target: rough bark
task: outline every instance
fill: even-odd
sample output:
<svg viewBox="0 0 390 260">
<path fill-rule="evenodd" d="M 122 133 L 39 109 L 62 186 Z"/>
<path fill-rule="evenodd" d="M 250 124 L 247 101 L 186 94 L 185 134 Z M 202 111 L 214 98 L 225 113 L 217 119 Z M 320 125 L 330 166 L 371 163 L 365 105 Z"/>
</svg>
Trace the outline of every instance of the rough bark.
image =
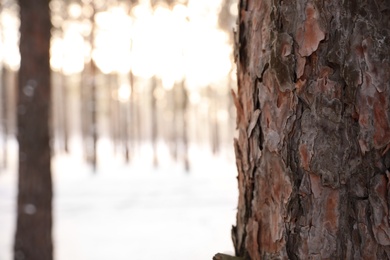
<svg viewBox="0 0 390 260">
<path fill-rule="evenodd" d="M 49 0 L 19 0 L 21 24 L 20 30 L 21 34 L 20 43 L 21 62 L 19 74 L 18 93 L 18 107 L 17 111 L 18 125 L 19 159 L 19 177 L 17 207 L 17 222 L 14 246 L 14 259 L 45 260 L 51 260 L 53 256 L 52 235 L 51 231 L 52 225 L 52 186 L 50 164 L 51 151 L 50 147 L 49 120 L 50 96 L 50 72 L 49 55 L 51 23 L 49 9 Z"/>
<path fill-rule="evenodd" d="M 385 259 L 390 258 L 389 198 L 390 158 L 390 85 L 390 2 L 385 0 L 371 1 L 360 0 L 298 1 L 286 0 L 282 1 L 266 0 L 257 1 L 241 0 L 239 4 L 238 31 L 236 35 L 236 61 L 238 69 L 238 94 L 233 94 L 237 111 L 237 125 L 239 136 L 235 143 L 236 160 L 238 171 L 239 201 L 236 226 L 231 231 L 237 255 L 250 259 Z"/>
</svg>

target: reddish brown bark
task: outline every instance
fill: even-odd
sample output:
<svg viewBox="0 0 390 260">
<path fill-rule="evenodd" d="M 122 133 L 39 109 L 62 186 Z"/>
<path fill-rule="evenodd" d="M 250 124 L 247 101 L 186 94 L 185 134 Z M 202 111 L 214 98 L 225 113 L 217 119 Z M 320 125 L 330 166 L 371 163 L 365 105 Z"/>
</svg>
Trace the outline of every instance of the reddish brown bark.
<svg viewBox="0 0 390 260">
<path fill-rule="evenodd" d="M 17 111 L 18 125 L 19 159 L 19 178 L 17 208 L 17 222 L 14 249 L 14 259 L 45 260 L 51 260 L 53 256 L 52 236 L 51 232 L 52 224 L 52 185 L 50 165 L 51 156 L 49 127 L 50 89 L 50 73 L 49 54 L 51 25 L 49 7 L 49 1 L 45 0 L 19 0 L 21 24 L 20 31 L 21 32 L 20 45 L 21 62 L 19 74 L 18 93 L 18 107 Z"/>
<path fill-rule="evenodd" d="M 238 31 L 236 35 L 236 61 L 238 68 L 238 93 L 233 95 L 237 111 L 237 125 L 239 136 L 235 143 L 236 159 L 238 171 L 239 200 L 236 226 L 231 231 L 237 255 L 250 259 L 384 259 L 390 258 L 389 198 L 390 158 L 390 84 L 390 1 L 315 1 L 278 1 L 264 0 L 258 1 L 240 0 L 239 5 Z"/>
</svg>

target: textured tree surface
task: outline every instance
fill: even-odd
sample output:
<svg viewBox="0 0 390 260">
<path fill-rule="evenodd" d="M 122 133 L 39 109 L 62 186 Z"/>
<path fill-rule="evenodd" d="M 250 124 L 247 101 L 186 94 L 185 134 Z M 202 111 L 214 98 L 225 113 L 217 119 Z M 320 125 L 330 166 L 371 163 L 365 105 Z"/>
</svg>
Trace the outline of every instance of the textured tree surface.
<svg viewBox="0 0 390 260">
<path fill-rule="evenodd" d="M 50 165 L 49 125 L 50 83 L 50 75 L 49 54 L 51 22 L 49 12 L 49 0 L 19 0 L 21 24 L 20 30 L 21 34 L 20 43 L 21 63 L 18 81 L 18 116 L 19 168 L 19 178 L 17 212 L 17 223 L 14 247 L 14 260 L 51 260 L 53 254 L 51 229 L 52 225 L 52 189 Z"/>
<path fill-rule="evenodd" d="M 236 61 L 238 68 L 238 94 L 233 94 L 237 111 L 237 125 L 239 136 L 235 143 L 236 160 L 238 171 L 239 198 L 237 224 L 231 231 L 237 256 L 253 259 L 390 259 L 389 195 L 390 159 L 390 0 L 353 0 L 302 1 L 240 0 L 239 5 L 238 31 L 236 35 Z"/>
</svg>

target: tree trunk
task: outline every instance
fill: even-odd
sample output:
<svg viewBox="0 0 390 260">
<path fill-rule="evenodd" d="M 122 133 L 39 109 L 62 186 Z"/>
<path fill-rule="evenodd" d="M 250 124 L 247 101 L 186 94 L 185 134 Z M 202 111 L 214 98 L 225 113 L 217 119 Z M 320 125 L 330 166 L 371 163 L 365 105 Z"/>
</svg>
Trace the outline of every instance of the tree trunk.
<svg viewBox="0 0 390 260">
<path fill-rule="evenodd" d="M 97 147 L 98 135 L 97 112 L 97 94 L 96 77 L 96 73 L 97 69 L 92 53 L 95 47 L 95 29 L 96 25 L 95 20 L 96 10 L 94 2 L 92 0 L 91 4 L 93 12 L 91 19 L 92 26 L 91 30 L 90 39 L 91 49 L 90 72 L 91 82 L 90 80 L 91 96 L 91 123 L 90 130 L 92 138 L 92 164 L 93 170 L 96 174 L 97 166 Z"/>
<path fill-rule="evenodd" d="M 134 87 L 135 82 L 134 75 L 132 71 L 130 71 L 129 75 L 129 77 L 131 92 L 129 103 L 130 101 L 129 114 L 129 128 L 130 126 L 129 133 L 129 140 L 130 142 L 129 153 L 131 153 L 130 157 L 135 155 L 136 139 L 139 141 L 139 139 L 135 136 L 138 136 L 138 131 L 136 131 L 136 110 L 135 112 L 136 107 L 135 100 L 136 102 L 135 95 L 136 95 L 135 90 L 135 85 Z"/>
<path fill-rule="evenodd" d="M 88 64 L 86 62 L 84 70 L 81 72 L 80 87 L 79 86 L 80 94 L 80 104 L 81 102 L 80 109 L 81 127 L 81 131 L 83 146 L 83 152 L 85 160 L 89 163 L 91 162 L 91 147 L 89 139 L 89 135 L 90 131 L 89 128 L 91 124 L 91 120 L 90 111 L 91 111 L 90 104 L 90 87 L 89 89 L 90 72 L 88 68 Z"/>
<path fill-rule="evenodd" d="M 2 131 L 1 133 L 2 137 L 2 141 L 3 147 L 2 145 L 3 150 L 2 157 L 0 165 L 0 168 L 7 168 L 8 149 L 7 144 L 8 133 L 7 110 L 7 73 L 8 75 L 6 65 L 4 59 L 1 62 L 1 77 L 0 82 L 1 104 L 0 108 L 1 110 L 0 119 Z M 1 39 L 2 37 L 1 43 L 2 45 L 5 43 L 5 39 L 4 27 L 1 21 L 0 23 Z M 0 15 L 2 15 L 3 11 L 3 6 L 1 2 L 0 3 Z"/>
<path fill-rule="evenodd" d="M 235 143 L 236 160 L 238 171 L 239 201 L 238 205 L 237 224 L 231 232 L 237 256 L 253 259 L 390 259 L 389 199 L 390 157 L 390 85 L 390 1 L 342 1 L 336 0 L 314 1 L 248 1 L 240 0 L 239 5 L 239 27 L 236 36 L 236 60 L 238 68 L 238 95 L 234 94 L 237 111 L 237 124 L 239 136 Z"/>
<path fill-rule="evenodd" d="M 129 121 L 129 111 L 130 113 L 129 105 L 129 101 L 126 101 L 123 105 L 122 103 L 123 119 L 123 141 L 124 147 L 125 159 L 126 163 L 129 163 L 130 159 L 129 142 L 129 127 L 128 127 L 130 122 Z"/>
<path fill-rule="evenodd" d="M 188 172 L 190 171 L 189 152 L 188 142 L 189 144 L 188 132 L 188 91 L 186 87 L 186 83 L 185 79 L 183 79 L 180 85 L 181 99 L 182 99 L 181 104 L 182 125 L 182 132 L 183 152 L 182 150 L 183 156 L 185 171 Z"/>
<path fill-rule="evenodd" d="M 69 153 L 68 144 L 68 120 L 67 111 L 68 105 L 66 84 L 67 80 L 62 70 L 57 73 L 53 73 L 54 82 L 52 90 L 53 96 L 53 103 L 54 105 L 51 113 L 54 120 L 53 130 L 54 138 L 58 140 L 58 148 L 60 152 L 64 152 Z M 53 152 L 55 149 L 53 146 Z"/>
<path fill-rule="evenodd" d="M 8 125 L 8 104 L 7 100 L 8 94 L 8 90 L 7 92 L 8 87 L 7 80 L 8 76 L 7 69 L 5 66 L 4 61 L 2 65 L 1 82 L 1 118 L 2 130 L 3 156 L 1 165 L 3 168 L 7 168 L 8 164 L 7 165 L 8 159 L 8 136 L 9 132 Z"/>
<path fill-rule="evenodd" d="M 151 94 L 151 139 L 153 150 L 153 166 L 156 167 L 158 166 L 157 142 L 158 140 L 158 131 L 157 110 L 157 100 L 155 94 L 155 92 L 158 86 L 157 84 L 158 84 L 156 76 L 155 75 L 152 79 Z"/>
<path fill-rule="evenodd" d="M 170 134 L 170 146 L 171 154 L 174 160 L 177 161 L 178 153 L 178 132 L 177 127 L 178 107 L 177 102 L 178 104 L 177 91 L 177 86 L 175 83 L 173 87 L 170 91 L 171 96 L 169 97 L 171 98 L 170 102 L 172 105 L 172 109 L 171 107 L 172 113 L 172 127 L 168 128 L 168 130 Z"/>
<path fill-rule="evenodd" d="M 62 132 L 62 137 L 61 135 L 63 147 L 62 145 L 62 147 L 64 152 L 68 153 L 69 151 L 69 145 L 68 147 L 69 140 L 68 142 L 69 138 L 68 109 L 69 109 L 68 103 L 68 86 L 67 77 L 63 72 L 61 69 L 60 76 L 59 74 L 61 83 L 59 87 L 60 89 L 60 98 L 59 102 L 62 104 L 60 105 L 61 111 L 60 109 L 61 117 L 61 124 L 60 124 L 63 128 L 61 132 Z"/>
<path fill-rule="evenodd" d="M 211 145 L 212 153 L 215 155 L 219 153 L 220 149 L 220 135 L 218 117 L 217 115 L 218 111 L 217 97 L 216 90 L 214 89 L 210 86 L 208 86 L 208 95 L 210 100 L 209 105 L 210 105 L 209 112 L 209 121 L 210 133 Z"/>
<path fill-rule="evenodd" d="M 110 136 L 113 143 L 114 150 L 114 154 L 116 155 L 119 143 L 119 124 L 118 113 L 119 115 L 118 106 L 118 102 L 117 98 L 113 93 L 117 94 L 118 89 L 117 84 L 117 79 L 115 74 L 111 73 L 106 75 L 107 84 L 109 88 L 109 124 Z"/>
<path fill-rule="evenodd" d="M 19 0 L 21 24 L 20 30 L 21 34 L 20 43 L 21 62 L 19 74 L 18 93 L 18 107 L 17 111 L 18 125 L 19 159 L 19 177 L 17 209 L 17 222 L 14 246 L 14 259 L 45 260 L 51 260 L 53 256 L 52 235 L 51 231 L 52 225 L 52 186 L 50 164 L 51 154 L 49 128 L 50 88 L 50 71 L 49 56 L 51 23 L 50 19 L 49 0 Z"/>
</svg>

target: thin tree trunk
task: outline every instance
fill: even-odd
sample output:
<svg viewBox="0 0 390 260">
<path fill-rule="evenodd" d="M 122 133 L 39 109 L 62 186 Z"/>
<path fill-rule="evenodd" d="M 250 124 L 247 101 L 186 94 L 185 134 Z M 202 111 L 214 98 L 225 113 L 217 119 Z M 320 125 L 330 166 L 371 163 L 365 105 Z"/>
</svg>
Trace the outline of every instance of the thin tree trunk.
<svg viewBox="0 0 390 260">
<path fill-rule="evenodd" d="M 211 145 L 213 154 L 215 155 L 219 152 L 220 148 L 219 124 L 217 115 L 218 107 L 216 99 L 215 89 L 214 91 L 211 86 L 208 86 L 208 94 L 210 101 L 210 108 L 209 121 L 210 129 Z"/>
<path fill-rule="evenodd" d="M 109 105 L 109 116 L 110 114 L 109 121 L 109 129 L 110 135 L 113 145 L 114 150 L 114 154 L 116 154 L 117 148 L 117 139 L 116 122 L 115 117 L 117 113 L 116 114 L 115 107 L 115 100 L 113 96 L 113 93 L 115 93 L 115 88 L 113 83 L 112 76 L 111 74 L 107 74 L 105 78 L 108 86 L 109 88 L 109 96 L 108 98 L 109 102 L 108 107 Z"/>
<path fill-rule="evenodd" d="M 49 260 L 53 259 L 52 230 L 52 195 L 50 133 L 49 129 L 50 89 L 50 69 L 49 58 L 51 21 L 50 16 L 49 1 L 45 0 L 19 0 L 21 25 L 20 30 L 21 34 L 20 43 L 21 64 L 19 73 L 18 90 L 18 107 L 17 111 L 18 125 L 19 158 L 19 177 L 17 207 L 17 219 L 14 246 L 14 259 Z"/>
<path fill-rule="evenodd" d="M 170 144 L 172 157 L 173 157 L 175 161 L 177 161 L 178 151 L 178 140 L 177 134 L 178 136 L 177 129 L 177 102 L 178 102 L 176 94 L 177 85 L 175 84 L 171 90 L 171 94 L 172 110 L 172 127 L 168 130 L 170 130 Z"/>
<path fill-rule="evenodd" d="M 3 146 L 3 150 L 2 167 L 6 168 L 7 167 L 8 159 L 8 136 L 9 132 L 8 125 L 8 105 L 7 98 L 8 94 L 7 87 L 8 89 L 7 79 L 8 75 L 7 70 L 4 63 L 3 63 L 2 67 L 1 80 L 1 116 L 2 132 Z"/>
<path fill-rule="evenodd" d="M 54 75 L 58 77 L 58 84 L 56 87 L 56 92 L 54 88 L 53 91 L 57 93 L 53 96 L 57 97 L 54 102 L 58 101 L 57 102 L 57 111 L 56 115 L 57 119 L 57 123 L 55 127 L 58 134 L 60 149 L 62 151 L 68 152 L 68 135 L 67 112 L 67 100 L 66 81 L 66 77 L 62 71 Z"/>
<path fill-rule="evenodd" d="M 96 72 L 97 68 L 95 63 L 92 57 L 92 53 L 95 47 L 94 40 L 95 42 L 95 16 L 96 12 L 93 0 L 91 3 L 93 11 L 91 18 L 91 23 L 92 25 L 90 39 L 91 48 L 90 73 L 91 81 L 90 79 L 91 99 L 90 98 L 91 106 L 91 119 L 90 132 L 92 139 L 92 163 L 93 171 L 96 172 L 97 166 L 97 143 L 98 137 L 97 114 L 97 93 L 96 76 Z"/>
<path fill-rule="evenodd" d="M 61 70 L 60 74 L 61 80 L 61 87 L 60 85 L 61 91 L 61 98 L 60 102 L 63 104 L 61 104 L 62 112 L 61 110 L 62 118 L 61 116 L 63 123 L 62 122 L 63 130 L 62 128 L 63 138 L 63 148 L 66 153 L 70 152 L 69 151 L 68 143 L 69 135 L 68 114 L 68 109 L 70 109 L 68 105 L 68 93 L 67 78 Z"/>
<path fill-rule="evenodd" d="M 6 168 L 7 166 L 8 149 L 7 144 L 8 129 L 7 120 L 7 69 L 4 60 L 4 58 L 1 62 L 1 84 L 0 88 L 1 100 L 1 122 L 3 145 L 2 161 L 0 167 Z M 5 42 L 4 38 L 5 38 L 4 30 L 2 22 L 0 22 L 0 27 L 2 42 L 3 45 Z M 0 16 L 3 11 L 3 6 L 1 2 L 0 3 Z"/>
<path fill-rule="evenodd" d="M 85 160 L 89 163 L 90 161 L 90 152 L 88 139 L 89 135 L 89 128 L 91 120 L 90 117 L 89 95 L 90 91 L 88 87 L 89 85 L 89 70 L 85 67 L 81 74 L 80 85 L 80 97 L 81 103 L 80 107 L 81 125 L 81 130 L 83 147 L 83 151 Z"/>
<path fill-rule="evenodd" d="M 158 165 L 157 144 L 158 131 L 157 114 L 157 101 L 155 95 L 155 91 L 157 88 L 157 79 L 155 76 L 152 78 L 151 97 L 151 138 L 153 150 L 153 164 L 156 168 Z"/>
<path fill-rule="evenodd" d="M 92 166 L 94 171 L 96 172 L 97 166 L 97 142 L 98 138 L 97 113 L 97 96 L 96 83 L 95 79 L 96 75 L 94 62 L 92 62 L 91 67 L 93 68 L 91 74 L 91 80 L 92 78 L 91 87 L 91 124 L 90 128 L 92 139 Z"/>
<path fill-rule="evenodd" d="M 130 143 L 129 152 L 129 160 L 132 154 L 133 157 L 135 153 L 135 148 L 136 144 L 135 140 L 137 137 L 136 138 L 135 114 L 136 116 L 135 110 L 136 106 L 135 105 L 135 89 L 134 82 L 135 84 L 134 75 L 132 71 L 130 71 L 129 76 L 130 85 L 131 93 L 129 103 L 130 101 L 129 112 L 129 128 L 130 126 L 129 133 L 129 139 Z"/>
<path fill-rule="evenodd" d="M 185 83 L 185 80 L 183 79 L 180 90 L 182 102 L 182 131 L 183 151 L 185 171 L 189 173 L 190 167 L 188 151 L 188 131 L 187 127 L 188 101 L 188 95 Z"/>
<path fill-rule="evenodd" d="M 231 230 L 237 256 L 254 259 L 390 259 L 389 188 L 390 168 L 390 81 L 390 1 L 341 1 L 337 0 L 321 1 L 239 1 L 239 15 L 236 48 L 236 60 L 238 68 L 238 92 L 235 98 L 239 136 L 235 143 L 236 160 L 238 171 L 239 200 L 236 226 Z"/>
<path fill-rule="evenodd" d="M 123 105 L 122 103 L 123 119 L 123 141 L 125 157 L 125 161 L 128 163 L 130 161 L 129 146 L 129 132 L 128 128 L 129 120 L 129 104 L 127 100 Z"/>
<path fill-rule="evenodd" d="M 129 154 L 129 131 L 128 127 L 129 121 L 129 100 L 122 100 L 124 101 L 118 100 L 117 104 L 118 104 L 119 118 L 119 119 L 120 141 L 123 148 L 124 155 L 126 163 L 128 163 L 130 159 Z M 118 99 L 119 99 L 119 89 L 121 88 L 118 88 Z"/>
<path fill-rule="evenodd" d="M 130 103 L 130 130 L 131 148 L 134 154 L 136 153 L 135 150 L 140 147 L 140 143 L 142 139 L 141 134 L 140 114 L 140 110 L 138 104 L 139 97 L 138 96 L 138 92 L 136 86 L 136 80 L 135 76 L 133 72 L 133 68 L 131 68 L 129 74 L 129 78 L 131 90 Z M 138 3 L 138 0 L 132 0 L 128 2 L 129 6 L 128 11 L 128 15 L 131 16 L 131 12 L 134 4 Z M 133 53 L 133 39 L 131 39 L 130 48 L 130 52 Z"/>
</svg>

